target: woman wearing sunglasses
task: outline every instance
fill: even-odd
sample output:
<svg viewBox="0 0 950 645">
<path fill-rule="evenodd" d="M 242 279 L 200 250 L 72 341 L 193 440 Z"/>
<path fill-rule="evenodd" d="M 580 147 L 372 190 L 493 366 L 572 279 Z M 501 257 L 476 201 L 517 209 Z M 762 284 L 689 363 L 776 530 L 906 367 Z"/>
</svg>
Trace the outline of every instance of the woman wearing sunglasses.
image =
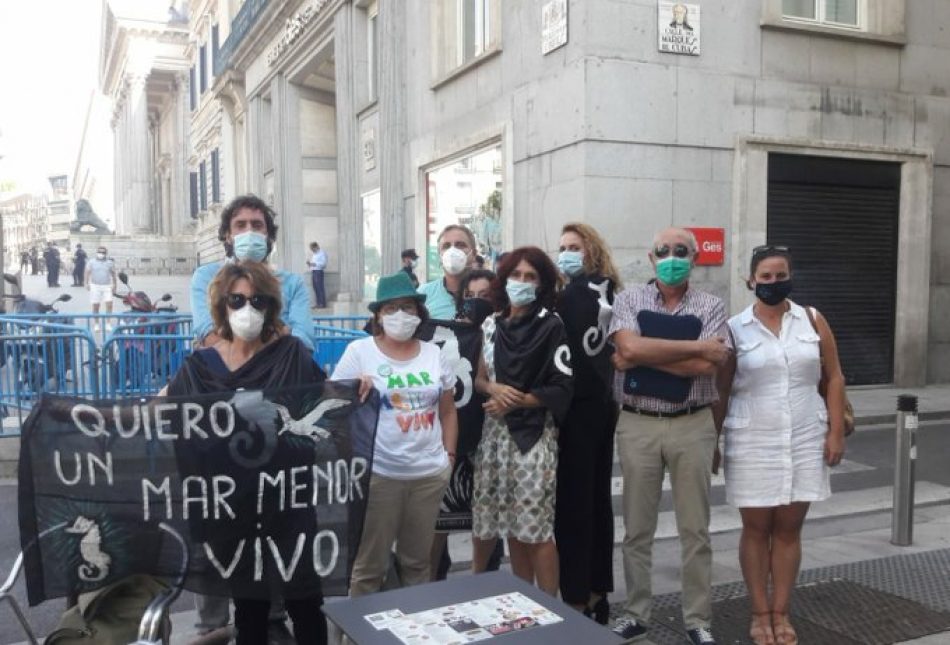
<svg viewBox="0 0 950 645">
<path fill-rule="evenodd" d="M 826 320 L 816 310 L 809 311 L 787 298 L 792 291 L 792 257 L 787 246 L 761 246 L 753 250 L 748 287 L 755 292 L 756 302 L 728 321 L 736 344 L 736 365 L 724 428 L 725 438 L 724 467 L 728 502 L 739 508 L 743 525 L 738 555 L 752 606 L 751 640 L 758 645 L 798 643 L 797 635 L 788 618 L 790 596 L 796 580 L 801 557 L 801 531 L 810 503 L 826 499 L 831 494 L 829 469 L 839 463 L 844 453 L 844 423 L 845 389 L 833 334 Z M 827 384 L 827 403 L 817 391 L 823 373 Z"/>
<path fill-rule="evenodd" d="M 394 543 L 403 584 L 408 586 L 428 582 L 430 575 L 430 554 L 440 502 L 447 486 L 456 454 L 458 427 L 454 395 L 456 376 L 435 344 L 418 340 L 417 329 L 430 317 L 425 306 L 426 295 L 416 292 L 407 273 L 400 271 L 379 280 L 375 301 L 370 303 L 372 336 L 354 341 L 348 345 L 333 374 L 333 379 L 361 379 L 365 386 L 374 386 L 382 394 L 364 527 L 352 573 L 350 587 L 350 596 L 359 596 L 379 591 L 384 581 Z"/>
<path fill-rule="evenodd" d="M 254 262 L 224 264 L 209 286 L 209 303 L 217 341 L 210 347 L 199 349 L 192 354 L 162 393 L 177 396 L 229 391 L 275 389 L 322 382 L 326 377 L 313 360 L 311 351 L 295 336 L 281 334 L 281 287 L 265 264 Z M 323 600 L 318 578 L 314 578 L 312 588 L 302 596 L 284 599 L 286 609 L 292 620 L 295 636 L 298 643 L 327 643 L 327 624 L 320 608 Z M 234 597 L 236 641 L 239 645 L 266 643 L 268 636 L 269 600 Z M 307 526 L 286 526 L 287 530 L 315 531 L 315 517 L 307 520 Z M 254 518 L 253 505 L 245 515 Z M 243 510 L 239 507 L 235 511 L 241 520 Z M 226 541 L 229 536 L 215 536 Z"/>
</svg>

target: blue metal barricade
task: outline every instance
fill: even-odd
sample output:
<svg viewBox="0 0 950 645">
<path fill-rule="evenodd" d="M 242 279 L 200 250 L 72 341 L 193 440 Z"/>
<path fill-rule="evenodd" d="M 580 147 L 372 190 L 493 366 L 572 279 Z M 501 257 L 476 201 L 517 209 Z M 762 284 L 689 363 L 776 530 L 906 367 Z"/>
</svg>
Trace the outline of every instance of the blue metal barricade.
<svg viewBox="0 0 950 645">
<path fill-rule="evenodd" d="M 179 314 L 120 314 L 51 314 L 35 315 L 13 314 L 0 316 L 0 416 L 5 417 L 0 433 L 17 434 L 23 421 L 43 391 L 87 398 L 107 398 L 156 394 L 176 373 L 192 350 L 191 316 Z M 317 345 L 313 355 L 316 362 L 330 375 L 350 341 L 367 335 L 361 330 L 368 318 L 364 316 L 322 316 L 315 318 L 314 332 Z"/>
<path fill-rule="evenodd" d="M 175 312 L 147 313 L 126 311 L 106 314 L 81 313 L 77 314 L 67 313 L 59 313 L 45 314 L 43 318 L 49 322 L 62 322 L 86 328 L 92 333 L 98 344 L 103 344 L 115 328 L 143 321 L 167 324 L 168 328 L 174 327 L 176 334 L 188 335 L 192 334 L 192 318 L 190 314 L 174 313 Z M 22 314 L 14 314 L 14 316 L 25 316 Z"/>
<path fill-rule="evenodd" d="M 139 395 L 154 395 L 171 379 L 191 352 L 192 342 L 191 334 L 178 333 L 175 325 L 168 321 L 141 321 L 116 327 L 103 343 L 100 352 L 100 387 L 104 397 L 109 398 Z"/>
<path fill-rule="evenodd" d="M 91 398 L 98 398 L 100 392 L 97 371 L 98 356 L 94 339 L 87 329 L 75 325 L 46 321 L 45 317 L 0 316 L 0 416 L 2 420 L 2 434 L 18 434 L 23 421 L 43 393 L 53 393 Z"/>
<path fill-rule="evenodd" d="M 320 329 L 339 330 L 362 330 L 369 319 L 370 315 L 367 313 L 362 315 L 338 316 L 330 316 L 320 315 L 312 317 L 318 337 L 320 334 Z"/>
<path fill-rule="evenodd" d="M 354 340 L 366 336 L 365 332 L 359 329 L 346 329 L 328 325 L 316 324 L 314 328 L 316 347 L 313 356 L 316 363 L 330 376 L 348 344 Z"/>
</svg>

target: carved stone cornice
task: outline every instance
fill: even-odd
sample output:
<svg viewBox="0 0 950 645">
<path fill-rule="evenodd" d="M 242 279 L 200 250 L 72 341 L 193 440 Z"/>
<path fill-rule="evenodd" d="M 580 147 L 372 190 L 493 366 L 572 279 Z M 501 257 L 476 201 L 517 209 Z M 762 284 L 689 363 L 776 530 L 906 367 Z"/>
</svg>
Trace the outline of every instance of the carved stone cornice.
<svg viewBox="0 0 950 645">
<path fill-rule="evenodd" d="M 305 32 L 307 27 L 331 1 L 329 0 L 310 0 L 309 4 L 287 19 L 283 32 L 278 41 L 266 54 L 266 61 L 269 66 L 273 66 L 284 52 L 288 50 L 301 36 Z"/>
</svg>

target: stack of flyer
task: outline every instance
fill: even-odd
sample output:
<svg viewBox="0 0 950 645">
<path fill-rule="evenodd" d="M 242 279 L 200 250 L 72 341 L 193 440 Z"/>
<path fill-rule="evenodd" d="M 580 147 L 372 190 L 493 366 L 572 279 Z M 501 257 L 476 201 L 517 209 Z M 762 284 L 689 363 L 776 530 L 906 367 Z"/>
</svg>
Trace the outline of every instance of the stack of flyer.
<svg viewBox="0 0 950 645">
<path fill-rule="evenodd" d="M 457 645 L 490 639 L 508 633 L 561 622 L 563 618 L 522 594 L 514 592 L 423 611 L 407 615 L 397 609 L 366 615 L 365 619 L 378 630 L 388 630 L 405 645 Z"/>
</svg>

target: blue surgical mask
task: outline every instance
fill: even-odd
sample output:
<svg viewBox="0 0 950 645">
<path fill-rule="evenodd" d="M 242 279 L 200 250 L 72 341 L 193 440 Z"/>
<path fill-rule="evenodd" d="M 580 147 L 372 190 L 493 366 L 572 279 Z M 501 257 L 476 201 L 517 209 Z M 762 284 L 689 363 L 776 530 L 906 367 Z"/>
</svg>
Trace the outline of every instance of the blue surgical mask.
<svg viewBox="0 0 950 645">
<path fill-rule="evenodd" d="M 233 240 L 234 256 L 239 260 L 249 260 L 259 262 L 263 261 L 267 257 L 268 253 L 267 236 L 253 231 L 249 231 L 235 236 Z"/>
<path fill-rule="evenodd" d="M 523 307 L 533 303 L 536 299 L 536 285 L 532 283 L 523 282 L 508 278 L 506 285 L 506 290 L 510 303 L 514 306 L 519 307 Z"/>
<path fill-rule="evenodd" d="M 560 271 L 565 275 L 569 277 L 575 277 L 583 272 L 583 253 L 578 251 L 561 251 L 557 260 L 557 265 Z"/>
</svg>

